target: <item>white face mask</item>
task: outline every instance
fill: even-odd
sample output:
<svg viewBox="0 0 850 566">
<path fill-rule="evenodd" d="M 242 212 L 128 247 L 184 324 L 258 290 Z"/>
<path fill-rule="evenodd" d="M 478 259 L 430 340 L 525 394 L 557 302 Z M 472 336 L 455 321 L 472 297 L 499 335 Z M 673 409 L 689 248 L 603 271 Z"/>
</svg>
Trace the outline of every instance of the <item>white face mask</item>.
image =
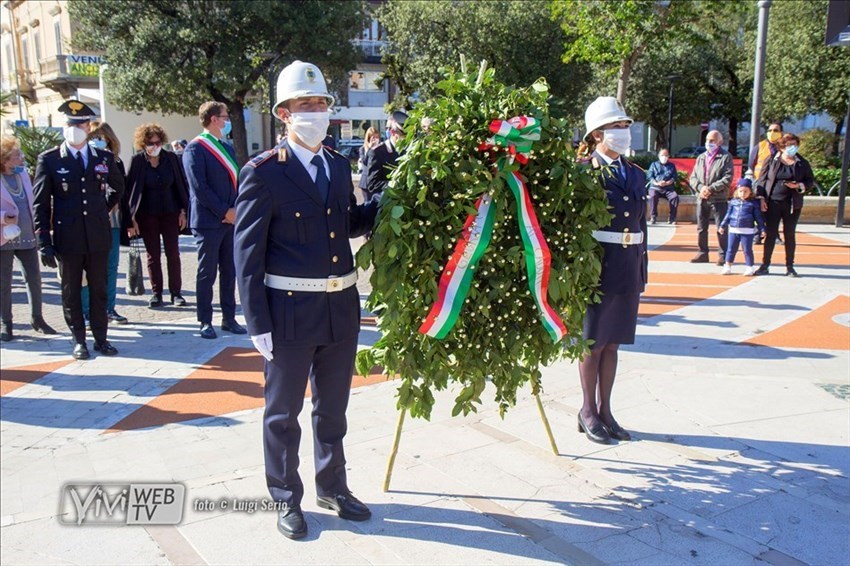
<svg viewBox="0 0 850 566">
<path fill-rule="evenodd" d="M 668 161 L 669 160 L 669 156 L 663 155 L 665 156 L 659 156 L 659 160 L 661 164 L 666 164 Z"/>
<path fill-rule="evenodd" d="M 75 126 L 65 126 L 63 129 L 63 137 L 68 143 L 74 146 L 80 145 L 86 142 L 88 135 L 84 130 Z"/>
<path fill-rule="evenodd" d="M 16 224 L 8 224 L 3 227 L 3 236 L 9 241 L 16 239 L 21 235 L 22 231 L 20 227 Z"/>
<path fill-rule="evenodd" d="M 603 142 L 606 147 L 621 155 L 627 153 L 631 145 L 631 135 L 630 128 L 626 128 L 622 129 L 612 129 L 603 131 Z"/>
<path fill-rule="evenodd" d="M 160 152 L 161 152 L 162 148 L 161 146 L 155 146 L 152 150 L 146 149 L 146 153 L 151 157 L 155 157 L 159 156 Z"/>
<path fill-rule="evenodd" d="M 290 114 L 289 122 L 287 126 L 301 141 L 306 146 L 312 148 L 320 145 L 327 135 L 327 130 L 329 126 L 330 116 L 329 112 L 299 112 Z"/>
</svg>

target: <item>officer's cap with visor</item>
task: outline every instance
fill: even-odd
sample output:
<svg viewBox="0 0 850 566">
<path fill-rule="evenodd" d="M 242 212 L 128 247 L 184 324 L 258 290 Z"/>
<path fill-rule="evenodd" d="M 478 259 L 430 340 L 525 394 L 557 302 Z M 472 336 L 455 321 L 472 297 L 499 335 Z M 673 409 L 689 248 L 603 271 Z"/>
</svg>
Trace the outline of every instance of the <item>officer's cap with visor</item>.
<svg viewBox="0 0 850 566">
<path fill-rule="evenodd" d="M 394 111 L 391 115 L 388 126 L 393 130 L 399 133 L 404 133 L 404 125 L 408 117 L 406 113 L 402 111 Z"/>
<path fill-rule="evenodd" d="M 599 97 L 592 103 L 588 107 L 585 114 L 586 129 L 586 133 L 583 139 L 586 142 L 590 142 L 592 138 L 590 133 L 604 126 L 615 122 L 626 121 L 631 125 L 633 123 L 633 119 L 627 115 L 621 103 L 615 97 L 606 96 Z"/>
<path fill-rule="evenodd" d="M 64 102 L 57 110 L 66 116 L 66 125 L 76 125 L 83 124 L 92 120 L 97 115 L 88 105 L 78 100 L 73 99 Z"/>
<path fill-rule="evenodd" d="M 333 105 L 334 99 L 328 92 L 326 82 L 322 73 L 317 66 L 307 62 L 296 60 L 282 70 L 278 77 L 276 87 L 277 101 L 273 109 L 273 114 L 278 117 L 278 109 L 288 101 L 293 99 L 317 96 L 323 97 L 327 99 L 329 107 Z"/>
</svg>

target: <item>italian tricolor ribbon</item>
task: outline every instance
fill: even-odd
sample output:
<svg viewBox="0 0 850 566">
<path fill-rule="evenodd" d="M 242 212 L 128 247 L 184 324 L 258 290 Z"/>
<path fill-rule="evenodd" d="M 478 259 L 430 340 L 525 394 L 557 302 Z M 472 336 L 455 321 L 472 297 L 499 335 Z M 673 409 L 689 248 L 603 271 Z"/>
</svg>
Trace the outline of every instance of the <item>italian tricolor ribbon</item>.
<svg viewBox="0 0 850 566">
<path fill-rule="evenodd" d="M 478 147 L 482 150 L 493 150 L 503 147 L 509 157 L 497 159 L 496 166 L 504 175 L 517 203 L 519 227 L 524 245 L 529 288 L 540 313 L 541 321 L 554 342 L 560 341 L 566 334 L 566 328 L 558 315 L 548 303 L 547 297 L 551 263 L 551 254 L 537 219 L 528 190 L 521 176 L 516 172 L 503 172 L 504 165 L 515 160 L 522 164 L 527 163 L 532 143 L 540 139 L 540 126 L 538 121 L 530 117 L 520 116 L 506 120 L 493 120 L 489 129 L 494 136 Z M 459 240 L 441 276 L 438 288 L 438 297 L 418 332 L 440 339 L 445 338 L 456 322 L 468 293 L 473 275 L 479 261 L 489 245 L 495 216 L 495 208 L 491 196 L 485 193 L 476 204 L 477 212 L 468 216 Z"/>
<path fill-rule="evenodd" d="M 234 159 L 217 138 L 208 132 L 202 132 L 195 139 L 216 158 L 227 171 L 229 175 L 235 191 L 238 185 L 238 173 L 239 169 Z"/>
</svg>

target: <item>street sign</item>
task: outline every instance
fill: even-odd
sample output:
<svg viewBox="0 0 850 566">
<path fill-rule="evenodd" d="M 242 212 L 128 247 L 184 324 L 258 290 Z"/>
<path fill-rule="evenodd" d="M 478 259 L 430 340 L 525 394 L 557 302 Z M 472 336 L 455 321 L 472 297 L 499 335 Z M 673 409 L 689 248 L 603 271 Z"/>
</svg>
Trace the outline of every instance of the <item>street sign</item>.
<svg viewBox="0 0 850 566">
<path fill-rule="evenodd" d="M 29 127 L 29 121 L 27 120 L 15 120 L 14 125 L 17 127 Z"/>
</svg>

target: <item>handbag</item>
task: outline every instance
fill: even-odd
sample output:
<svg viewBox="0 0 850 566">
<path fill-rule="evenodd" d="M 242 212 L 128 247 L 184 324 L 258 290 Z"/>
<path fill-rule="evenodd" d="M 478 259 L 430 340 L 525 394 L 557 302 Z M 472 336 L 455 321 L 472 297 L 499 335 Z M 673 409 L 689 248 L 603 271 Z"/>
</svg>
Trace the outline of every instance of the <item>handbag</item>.
<svg viewBox="0 0 850 566">
<path fill-rule="evenodd" d="M 143 244 L 140 237 L 135 237 L 130 240 L 129 260 L 126 287 L 126 293 L 129 295 L 144 295 L 145 291 L 141 257 L 143 249 Z"/>
</svg>

